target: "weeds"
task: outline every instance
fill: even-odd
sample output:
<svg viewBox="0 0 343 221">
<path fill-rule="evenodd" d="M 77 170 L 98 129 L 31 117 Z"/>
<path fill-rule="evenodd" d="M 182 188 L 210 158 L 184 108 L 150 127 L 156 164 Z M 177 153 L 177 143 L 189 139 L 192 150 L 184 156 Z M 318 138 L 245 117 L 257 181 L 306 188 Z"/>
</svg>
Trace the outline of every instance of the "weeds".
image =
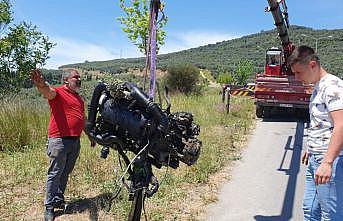
<svg viewBox="0 0 343 221">
<path fill-rule="evenodd" d="M 5 151 L 11 152 L 21 150 L 30 146 L 37 144 L 37 142 L 40 142 L 46 138 L 48 119 L 49 121 L 48 109 L 43 105 L 34 103 L 30 103 L 30 101 L 22 100 L 15 98 L 15 100 L 4 100 L 0 101 L 0 150 Z"/>
</svg>

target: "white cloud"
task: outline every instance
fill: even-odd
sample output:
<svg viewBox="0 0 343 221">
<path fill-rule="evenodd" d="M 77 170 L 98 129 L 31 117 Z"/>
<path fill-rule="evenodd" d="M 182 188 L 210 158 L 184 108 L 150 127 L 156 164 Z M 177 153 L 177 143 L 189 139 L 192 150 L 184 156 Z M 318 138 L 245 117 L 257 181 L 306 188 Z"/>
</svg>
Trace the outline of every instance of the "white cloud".
<svg viewBox="0 0 343 221">
<path fill-rule="evenodd" d="M 47 61 L 45 68 L 50 68 L 57 69 L 59 66 L 67 64 L 84 62 L 85 60 L 90 61 L 101 61 L 119 58 L 120 56 L 127 57 L 131 56 L 135 57 L 138 53 L 132 48 L 125 50 L 125 54 L 121 54 L 120 51 L 115 52 L 103 46 L 83 41 L 58 37 L 56 38 L 52 38 L 51 41 L 57 44 L 52 50 L 51 48 L 50 57 Z"/>
<path fill-rule="evenodd" d="M 49 68 L 56 69 L 62 65 L 76 63 L 80 63 L 86 61 L 101 61 L 115 59 L 122 57 L 122 58 L 137 57 L 141 57 L 142 55 L 135 46 L 129 43 L 126 45 L 112 45 L 111 48 L 115 48 L 115 51 L 104 46 L 80 40 L 59 37 L 51 38 L 51 40 L 57 44 L 50 52 L 50 57 L 47 61 L 45 68 Z M 174 52 L 205 45 L 241 37 L 237 35 L 207 31 L 188 31 L 190 32 L 171 34 L 166 38 L 166 44 L 161 47 L 160 54 L 164 54 Z"/>
<path fill-rule="evenodd" d="M 209 44 L 213 44 L 219 42 L 236 38 L 241 37 L 242 35 L 223 33 L 216 32 L 210 31 L 189 31 L 189 32 L 173 34 L 167 37 L 165 45 L 161 47 L 161 52 L 159 53 L 163 54 L 197 47 Z"/>
<path fill-rule="evenodd" d="M 190 31 L 192 32 L 182 33 L 178 34 L 177 37 L 190 47 L 195 47 L 220 42 L 225 40 L 229 40 L 240 36 L 229 34 L 216 32 L 196 31 Z"/>
</svg>

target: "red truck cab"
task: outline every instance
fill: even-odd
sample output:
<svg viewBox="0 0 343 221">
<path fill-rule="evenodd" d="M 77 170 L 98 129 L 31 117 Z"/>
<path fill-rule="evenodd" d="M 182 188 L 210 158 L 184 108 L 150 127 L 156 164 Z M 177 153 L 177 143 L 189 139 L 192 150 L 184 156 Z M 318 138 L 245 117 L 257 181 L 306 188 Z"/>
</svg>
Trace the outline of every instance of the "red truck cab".
<svg viewBox="0 0 343 221">
<path fill-rule="evenodd" d="M 282 50 L 281 50 L 277 48 L 270 48 L 266 53 L 266 59 L 265 70 L 265 74 L 269 76 L 277 76 L 282 75 L 282 54 Z"/>
<path fill-rule="evenodd" d="M 260 73 L 256 74 L 255 85 L 255 94 L 256 116 L 260 118 L 265 117 L 269 117 L 273 111 L 284 109 L 290 110 L 298 113 L 304 116 L 307 114 L 309 102 L 312 91 L 312 85 L 306 85 L 301 82 L 296 80 L 294 74 L 287 73 L 283 70 L 283 66 L 285 63 L 282 49 L 272 48 L 266 51 L 266 60 L 264 73 Z"/>
</svg>

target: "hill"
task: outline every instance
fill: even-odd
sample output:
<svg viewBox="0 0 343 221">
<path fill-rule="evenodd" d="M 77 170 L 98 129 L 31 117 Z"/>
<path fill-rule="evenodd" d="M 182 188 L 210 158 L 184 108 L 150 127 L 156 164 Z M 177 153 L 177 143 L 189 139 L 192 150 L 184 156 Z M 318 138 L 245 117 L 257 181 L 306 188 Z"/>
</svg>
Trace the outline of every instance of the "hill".
<svg viewBox="0 0 343 221">
<path fill-rule="evenodd" d="M 211 70 L 212 74 L 215 76 L 223 70 L 234 71 L 236 66 L 241 59 L 245 58 L 253 62 L 255 67 L 255 71 L 259 72 L 263 71 L 265 56 L 265 50 L 271 47 L 282 47 L 277 35 L 276 29 L 264 31 L 239 38 L 199 47 L 172 53 L 159 55 L 157 64 L 158 68 L 164 70 L 171 64 L 188 62 L 200 68 Z M 290 39 L 296 45 L 306 44 L 315 48 L 316 41 L 313 38 L 319 38 L 326 36 L 334 36 L 331 38 L 327 38 L 318 40 L 318 53 L 321 59 L 323 66 L 331 73 L 343 77 L 343 29 L 327 30 L 316 30 L 309 28 L 298 26 L 292 26 L 289 31 Z M 59 68 L 71 67 L 84 69 L 89 71 L 96 70 L 116 74 L 125 72 L 129 69 L 143 69 L 145 62 L 145 58 L 140 58 L 118 59 L 106 61 L 89 62 L 65 65 Z M 312 36 L 312 38 L 302 35 Z"/>
</svg>

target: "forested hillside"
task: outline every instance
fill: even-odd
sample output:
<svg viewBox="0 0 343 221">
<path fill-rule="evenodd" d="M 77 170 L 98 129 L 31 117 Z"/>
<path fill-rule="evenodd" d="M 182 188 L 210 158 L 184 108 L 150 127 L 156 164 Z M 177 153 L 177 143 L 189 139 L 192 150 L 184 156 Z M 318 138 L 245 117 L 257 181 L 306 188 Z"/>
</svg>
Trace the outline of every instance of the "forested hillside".
<svg viewBox="0 0 343 221">
<path fill-rule="evenodd" d="M 158 68 L 165 69 L 171 64 L 188 62 L 195 65 L 200 68 L 212 70 L 211 71 L 214 76 L 223 71 L 234 71 L 236 66 L 240 60 L 245 58 L 253 62 L 256 72 L 263 70 L 265 55 L 265 50 L 271 47 L 280 47 L 281 44 L 277 36 L 277 31 L 275 29 L 267 31 L 262 31 L 259 33 L 241 37 L 241 38 L 230 40 L 173 53 L 158 55 Z M 313 38 L 323 38 L 318 40 L 318 53 L 321 59 L 321 63 L 329 72 L 343 77 L 343 29 L 327 30 L 318 30 L 297 26 L 292 26 L 289 33 L 290 39 L 295 45 L 305 44 L 315 48 L 316 41 Z M 71 67 L 75 67 L 90 70 L 97 70 L 114 74 L 126 72 L 129 68 L 140 69 L 144 67 L 144 58 L 131 58 L 127 59 L 119 59 L 106 61 L 90 62 L 65 65 L 60 68 Z M 324 38 L 328 36 L 333 36 L 330 38 Z"/>
</svg>

